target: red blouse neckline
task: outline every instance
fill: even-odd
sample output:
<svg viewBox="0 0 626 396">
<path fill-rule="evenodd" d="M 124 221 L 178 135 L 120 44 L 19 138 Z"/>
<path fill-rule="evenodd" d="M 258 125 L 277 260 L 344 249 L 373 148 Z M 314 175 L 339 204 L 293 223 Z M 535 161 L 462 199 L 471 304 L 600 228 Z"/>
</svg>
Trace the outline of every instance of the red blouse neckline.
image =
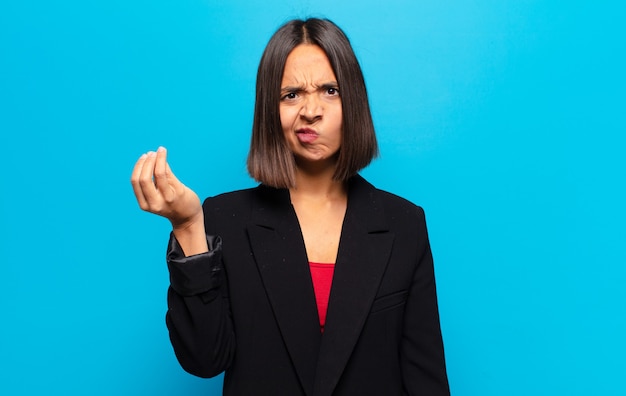
<svg viewBox="0 0 626 396">
<path fill-rule="evenodd" d="M 320 323 L 321 332 L 323 332 L 326 320 L 326 316 L 327 312 L 335 265 L 334 263 L 325 263 L 309 262 L 309 264 L 313 285 Z"/>
</svg>

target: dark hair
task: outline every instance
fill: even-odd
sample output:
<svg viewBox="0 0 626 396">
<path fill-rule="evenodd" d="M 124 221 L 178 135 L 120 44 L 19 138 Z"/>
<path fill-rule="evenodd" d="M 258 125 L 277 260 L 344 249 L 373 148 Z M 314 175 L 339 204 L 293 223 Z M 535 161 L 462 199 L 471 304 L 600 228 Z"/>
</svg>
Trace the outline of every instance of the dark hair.
<svg viewBox="0 0 626 396">
<path fill-rule="evenodd" d="M 342 139 L 334 179 L 342 181 L 346 180 L 368 165 L 379 153 L 364 80 L 361 69 L 348 39 L 341 29 L 329 20 L 312 18 L 305 20 L 293 20 L 280 27 L 272 37 L 265 49 L 258 68 L 256 87 L 256 97 L 251 145 L 247 162 L 248 171 L 254 179 L 268 185 L 280 188 L 289 188 L 295 185 L 295 160 L 286 143 L 282 129 L 279 110 L 281 84 L 285 65 L 288 56 L 295 47 L 301 44 L 310 44 L 317 45 L 326 53 L 338 82 L 342 103 Z"/>
</svg>

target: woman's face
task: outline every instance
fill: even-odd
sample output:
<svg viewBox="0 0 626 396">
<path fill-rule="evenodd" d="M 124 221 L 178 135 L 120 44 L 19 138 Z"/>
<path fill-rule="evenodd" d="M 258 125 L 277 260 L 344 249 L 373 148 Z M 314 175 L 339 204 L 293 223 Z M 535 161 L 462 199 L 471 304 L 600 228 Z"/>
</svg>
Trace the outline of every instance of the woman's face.
<svg viewBox="0 0 626 396">
<path fill-rule="evenodd" d="M 294 48 L 287 58 L 281 85 L 280 116 L 283 132 L 289 148 L 294 154 L 299 165 L 328 163 L 334 165 L 341 144 L 342 134 L 342 104 L 337 80 L 327 57 L 323 50 L 316 45 L 302 44 Z"/>
</svg>

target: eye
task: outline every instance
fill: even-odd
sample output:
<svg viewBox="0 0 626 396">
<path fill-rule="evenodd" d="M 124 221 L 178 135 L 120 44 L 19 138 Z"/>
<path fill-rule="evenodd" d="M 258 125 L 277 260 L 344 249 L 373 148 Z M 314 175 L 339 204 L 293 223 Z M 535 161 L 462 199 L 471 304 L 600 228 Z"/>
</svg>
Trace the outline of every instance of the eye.
<svg viewBox="0 0 626 396">
<path fill-rule="evenodd" d="M 339 91 L 337 87 L 329 87 L 326 92 L 328 95 L 333 96 L 337 96 L 339 95 Z"/>
<path fill-rule="evenodd" d="M 281 99 L 282 100 L 292 100 L 297 98 L 298 96 L 296 92 L 288 92 L 282 96 Z"/>
</svg>

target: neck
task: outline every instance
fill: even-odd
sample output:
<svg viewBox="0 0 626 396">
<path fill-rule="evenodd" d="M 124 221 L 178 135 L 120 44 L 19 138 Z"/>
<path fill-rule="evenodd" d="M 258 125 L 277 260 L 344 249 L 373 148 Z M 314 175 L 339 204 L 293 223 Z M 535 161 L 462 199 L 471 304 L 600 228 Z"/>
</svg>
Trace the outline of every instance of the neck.
<svg viewBox="0 0 626 396">
<path fill-rule="evenodd" d="M 301 168 L 297 168 L 296 173 L 296 186 L 290 189 L 290 194 L 292 198 L 297 197 L 305 197 L 328 200 L 343 199 L 347 196 L 347 189 L 345 183 L 341 181 L 337 181 L 333 179 L 334 172 L 334 168 L 329 168 L 321 171 L 311 172 Z"/>
</svg>

